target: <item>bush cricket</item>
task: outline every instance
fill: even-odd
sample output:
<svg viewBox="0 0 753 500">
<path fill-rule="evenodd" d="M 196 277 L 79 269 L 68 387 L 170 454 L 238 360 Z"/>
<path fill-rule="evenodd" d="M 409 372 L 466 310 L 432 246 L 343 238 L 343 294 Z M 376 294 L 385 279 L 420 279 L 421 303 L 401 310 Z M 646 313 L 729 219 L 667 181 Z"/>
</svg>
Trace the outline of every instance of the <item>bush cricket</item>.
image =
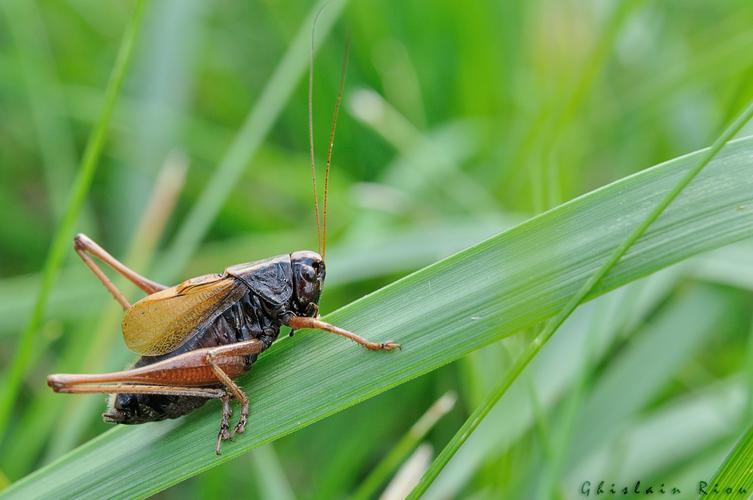
<svg viewBox="0 0 753 500">
<path fill-rule="evenodd" d="M 309 71 L 309 136 L 318 246 L 318 252 L 299 251 L 259 261 L 230 266 L 221 273 L 196 277 L 169 288 L 146 278 L 125 266 L 87 236 L 80 234 L 74 238 L 74 250 L 123 308 L 122 332 L 127 346 L 141 356 L 131 369 L 103 374 L 55 374 L 48 376 L 47 383 L 55 392 L 112 394 L 107 410 L 102 416 L 105 421 L 122 424 L 137 424 L 182 416 L 201 406 L 209 399 L 219 399 L 222 405 L 221 420 L 215 451 L 220 455 L 222 442 L 230 438 L 231 398 L 240 405 L 240 417 L 233 430 L 236 434 L 244 432 L 249 417 L 249 399 L 234 380 L 249 371 L 258 356 L 276 340 L 283 324 L 293 330 L 305 328 L 318 329 L 346 337 L 368 349 L 390 351 L 400 346 L 394 342 L 375 343 L 318 319 L 318 304 L 325 275 L 327 192 L 337 118 L 343 92 L 349 44 L 346 43 L 338 94 L 334 110 L 325 170 L 322 221 L 320 226 L 313 138 L 312 108 L 313 56 Z M 149 295 L 131 305 L 92 258 L 97 259 L 133 283 Z"/>
</svg>

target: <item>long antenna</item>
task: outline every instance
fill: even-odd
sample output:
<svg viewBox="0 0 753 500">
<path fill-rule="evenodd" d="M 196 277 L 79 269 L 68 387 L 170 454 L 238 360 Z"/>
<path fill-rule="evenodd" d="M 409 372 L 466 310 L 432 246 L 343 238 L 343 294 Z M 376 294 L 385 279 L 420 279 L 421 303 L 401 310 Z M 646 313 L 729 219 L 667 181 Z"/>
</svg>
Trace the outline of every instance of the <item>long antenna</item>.
<svg viewBox="0 0 753 500">
<path fill-rule="evenodd" d="M 331 163 L 337 120 L 343 94 L 349 56 L 350 44 L 350 36 L 348 35 L 345 42 L 345 49 L 342 63 L 340 80 L 337 98 L 333 114 L 327 158 L 326 162 L 324 186 L 323 207 L 323 218 L 322 241 L 321 255 L 324 260 L 326 253 L 326 240 L 328 189 Z"/>
<path fill-rule="evenodd" d="M 313 128 L 313 90 L 314 68 L 315 38 L 315 30 L 317 22 L 326 5 L 326 3 L 316 15 L 312 25 L 309 64 L 308 101 L 309 140 L 310 150 L 311 174 L 317 233 L 318 250 L 321 255 L 322 251 L 322 236 L 319 212 L 318 193 L 317 185 Z"/>
</svg>

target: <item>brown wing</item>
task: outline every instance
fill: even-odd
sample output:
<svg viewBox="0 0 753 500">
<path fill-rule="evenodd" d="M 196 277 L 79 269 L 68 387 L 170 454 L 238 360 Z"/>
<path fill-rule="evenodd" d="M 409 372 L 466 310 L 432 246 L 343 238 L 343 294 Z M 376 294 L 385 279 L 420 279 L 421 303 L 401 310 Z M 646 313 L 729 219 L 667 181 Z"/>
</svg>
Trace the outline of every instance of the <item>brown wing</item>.
<svg viewBox="0 0 753 500">
<path fill-rule="evenodd" d="M 245 293 L 245 288 L 239 281 L 230 276 L 213 274 L 191 279 L 171 288 L 166 289 L 147 296 L 135 303 L 126 311 L 122 321 L 122 329 L 126 345 L 132 350 L 142 355 L 159 355 L 173 351 L 192 335 L 213 321 Z"/>
</svg>

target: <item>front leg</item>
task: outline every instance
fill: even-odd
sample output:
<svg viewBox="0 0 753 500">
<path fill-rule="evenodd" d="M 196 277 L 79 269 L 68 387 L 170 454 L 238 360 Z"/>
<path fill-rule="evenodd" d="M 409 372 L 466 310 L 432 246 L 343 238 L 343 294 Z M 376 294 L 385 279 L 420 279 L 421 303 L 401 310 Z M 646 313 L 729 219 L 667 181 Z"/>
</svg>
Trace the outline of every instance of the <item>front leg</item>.
<svg viewBox="0 0 753 500">
<path fill-rule="evenodd" d="M 349 339 L 370 350 L 379 350 L 390 351 L 400 347 L 400 344 L 390 341 L 379 343 L 369 341 L 351 332 L 312 317 L 298 316 L 294 316 L 287 320 L 286 325 L 294 329 L 316 329 L 329 332 Z"/>
</svg>

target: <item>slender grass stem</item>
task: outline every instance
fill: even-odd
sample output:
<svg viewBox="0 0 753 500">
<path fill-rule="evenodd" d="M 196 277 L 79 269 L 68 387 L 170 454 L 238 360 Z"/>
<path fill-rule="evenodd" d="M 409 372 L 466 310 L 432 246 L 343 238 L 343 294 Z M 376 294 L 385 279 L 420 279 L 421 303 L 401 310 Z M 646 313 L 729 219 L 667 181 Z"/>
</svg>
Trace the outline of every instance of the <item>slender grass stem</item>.
<svg viewBox="0 0 753 500">
<path fill-rule="evenodd" d="M 719 137 L 698 161 L 662 199 L 643 220 L 613 252 L 600 268 L 585 282 L 581 288 L 528 346 L 516 361 L 499 384 L 470 416 L 435 460 L 408 498 L 417 499 L 425 492 L 444 467 L 536 355 L 562 324 L 613 268 L 631 247 L 661 215 L 666 209 L 732 138 L 737 134 L 753 115 L 753 100 L 738 117 Z"/>
<path fill-rule="evenodd" d="M 11 410 L 14 406 L 24 376 L 32 359 L 37 332 L 43 320 L 47 300 L 53 287 L 74 231 L 74 227 L 99 164 L 99 159 L 105 143 L 112 115 L 122 88 L 123 82 L 132 58 L 134 48 L 142 22 L 147 0 L 138 0 L 131 18 L 124 33 L 106 91 L 105 103 L 98 121 L 88 140 L 77 176 L 72 187 L 60 224 L 55 235 L 44 265 L 41 287 L 30 319 L 20 337 L 15 355 L 8 369 L 3 385 L 4 389 L 0 401 L 0 438 L 5 434 Z"/>
</svg>

